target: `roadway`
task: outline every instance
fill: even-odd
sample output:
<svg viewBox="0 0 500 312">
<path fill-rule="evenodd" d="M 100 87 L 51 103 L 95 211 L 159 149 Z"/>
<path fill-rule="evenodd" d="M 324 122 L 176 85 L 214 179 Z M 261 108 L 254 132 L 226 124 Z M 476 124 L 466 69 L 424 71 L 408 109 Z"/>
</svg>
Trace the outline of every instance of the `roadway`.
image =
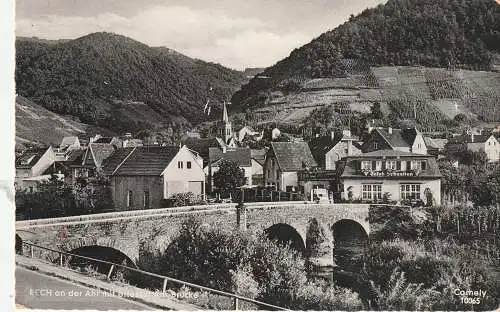
<svg viewBox="0 0 500 312">
<path fill-rule="evenodd" d="M 99 290 L 83 286 L 67 281 L 46 275 L 17 266 L 15 271 L 16 283 L 15 288 L 16 292 L 15 303 L 31 309 L 57 309 L 70 310 L 74 309 L 89 310 L 154 310 L 154 308 Z"/>
</svg>

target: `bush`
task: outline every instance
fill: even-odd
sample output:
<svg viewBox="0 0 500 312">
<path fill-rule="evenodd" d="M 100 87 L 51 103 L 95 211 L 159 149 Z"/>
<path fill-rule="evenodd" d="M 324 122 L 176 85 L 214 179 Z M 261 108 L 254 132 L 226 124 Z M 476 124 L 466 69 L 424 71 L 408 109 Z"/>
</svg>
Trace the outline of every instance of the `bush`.
<svg viewBox="0 0 500 312">
<path fill-rule="evenodd" d="M 297 310 L 359 310 L 363 309 L 363 305 L 357 294 L 348 289 L 329 285 L 324 282 L 317 281 L 315 282 L 308 282 L 298 290 L 294 303 L 293 308 Z"/>
<path fill-rule="evenodd" d="M 299 306 L 309 307 L 316 309 L 323 307 L 330 309 L 332 305 L 339 308 L 348 307 L 360 307 L 356 294 L 340 289 L 330 288 L 323 284 L 315 288 L 307 283 L 305 262 L 297 252 L 289 247 L 280 245 L 270 240 L 262 233 L 241 232 L 228 228 L 203 226 L 199 220 L 190 219 L 183 224 L 179 234 L 170 245 L 164 253 L 143 252 L 139 260 L 139 266 L 144 270 L 177 278 L 189 282 L 229 292 L 235 292 L 242 295 L 275 305 L 292 308 Z M 155 281 L 153 287 L 161 287 L 161 281 Z M 313 293 L 321 290 L 324 294 L 320 293 L 311 297 Z M 340 304 L 345 299 L 345 305 Z M 247 308 L 247 303 L 242 306 Z"/>
<path fill-rule="evenodd" d="M 186 206 L 194 205 L 197 201 L 197 199 L 193 192 L 187 192 L 185 193 L 178 193 L 172 194 L 172 196 L 168 199 L 171 207 L 175 207 Z"/>
<path fill-rule="evenodd" d="M 404 272 L 399 272 L 395 269 L 390 276 L 389 284 L 385 287 L 376 286 L 372 281 L 372 286 L 377 296 L 375 302 L 376 305 L 379 310 L 429 310 L 436 301 L 439 293 L 432 289 L 425 289 L 422 284 L 416 284 L 407 282 Z"/>
</svg>

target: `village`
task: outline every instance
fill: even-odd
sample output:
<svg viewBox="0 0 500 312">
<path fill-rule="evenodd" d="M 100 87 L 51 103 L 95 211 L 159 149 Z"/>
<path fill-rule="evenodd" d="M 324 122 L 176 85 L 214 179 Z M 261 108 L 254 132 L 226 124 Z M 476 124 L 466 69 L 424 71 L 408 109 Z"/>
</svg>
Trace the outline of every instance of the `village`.
<svg viewBox="0 0 500 312">
<path fill-rule="evenodd" d="M 452 149 L 461 145 L 471 152 L 484 152 L 488 162 L 499 162 L 500 144 L 494 134 L 497 129 L 469 129 L 463 133 L 454 134 L 452 139 L 443 139 L 424 134 L 415 127 L 400 129 L 377 126 L 377 120 L 368 121 L 362 137 L 353 135 L 348 128 L 325 135 L 317 134 L 308 142 L 299 137 L 286 136 L 288 140 L 282 140 L 284 134 L 276 127 L 269 131 L 257 131 L 247 126 L 234 130 L 224 102 L 222 113 L 213 130 L 206 138 L 193 131 L 186 133 L 178 146 L 161 146 L 157 144 L 145 144 L 128 133 L 120 137 L 104 137 L 97 135 L 88 139 L 75 136 L 61 138 L 60 145 L 25 150 L 16 157 L 16 189 L 30 193 L 37 192 L 38 185 L 54 177 L 72 185 L 83 179 L 90 185 L 99 177 L 106 177 L 111 198 L 107 211 L 133 210 L 168 207 L 173 204 L 168 200 L 180 194 L 188 194 L 192 197 L 185 204 L 243 201 L 305 201 L 327 203 L 347 202 L 370 203 L 386 203 L 428 206 L 441 205 L 444 200 L 441 195 L 441 175 L 437 161 L 445 155 L 445 149 Z M 244 176 L 240 184 L 227 187 L 214 183 L 214 175 L 228 163 L 238 167 Z M 250 139 L 257 142 L 265 139 L 267 144 L 258 150 L 244 145 Z"/>
</svg>

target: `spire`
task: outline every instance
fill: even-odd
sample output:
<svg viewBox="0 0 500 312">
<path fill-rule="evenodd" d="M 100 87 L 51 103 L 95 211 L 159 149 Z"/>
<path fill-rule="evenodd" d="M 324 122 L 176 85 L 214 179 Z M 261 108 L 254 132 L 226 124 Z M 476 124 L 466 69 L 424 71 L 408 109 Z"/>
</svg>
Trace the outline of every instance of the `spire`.
<svg viewBox="0 0 500 312">
<path fill-rule="evenodd" d="M 223 106 L 223 116 L 222 120 L 225 122 L 229 122 L 229 121 L 226 105 L 226 101 L 224 101 Z"/>
</svg>

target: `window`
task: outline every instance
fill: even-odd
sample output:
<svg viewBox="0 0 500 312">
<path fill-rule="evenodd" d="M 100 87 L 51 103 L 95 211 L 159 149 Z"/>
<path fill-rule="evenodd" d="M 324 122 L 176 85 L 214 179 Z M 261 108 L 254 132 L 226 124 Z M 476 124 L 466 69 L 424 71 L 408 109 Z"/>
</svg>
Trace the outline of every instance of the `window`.
<svg viewBox="0 0 500 312">
<path fill-rule="evenodd" d="M 293 188 L 295 187 L 288 185 L 286 187 L 286 192 L 293 192 Z"/>
<path fill-rule="evenodd" d="M 372 170 L 376 170 L 377 164 L 377 162 L 376 161 L 372 161 L 372 165 L 371 168 Z"/>
<path fill-rule="evenodd" d="M 401 171 L 402 169 L 402 163 L 401 161 L 397 161 L 396 164 L 396 170 Z"/>
<path fill-rule="evenodd" d="M 426 161 L 421 161 L 420 167 L 421 165 L 421 170 L 426 170 L 427 166 L 427 165 Z"/>
<path fill-rule="evenodd" d="M 143 197 L 144 204 L 144 208 L 149 208 L 150 206 L 150 199 L 149 190 L 145 190 L 144 193 L 144 199 Z"/>
<path fill-rule="evenodd" d="M 361 169 L 364 170 L 370 170 L 371 168 L 371 162 L 369 161 L 362 161 L 361 164 Z"/>
<path fill-rule="evenodd" d="M 378 200 L 382 199 L 382 185 L 380 184 L 363 184 L 362 187 L 362 199 L 365 200 Z"/>
<path fill-rule="evenodd" d="M 394 160 L 389 160 L 391 161 L 386 161 L 386 169 L 395 170 L 396 170 L 396 161 Z"/>
<path fill-rule="evenodd" d="M 181 169 L 183 168 L 183 162 L 182 161 L 178 161 L 178 168 Z"/>
<path fill-rule="evenodd" d="M 411 199 L 420 199 L 420 190 L 421 188 L 420 184 L 401 184 L 400 189 L 401 187 L 401 198 L 402 200 Z"/>
<path fill-rule="evenodd" d="M 187 169 L 191 169 L 191 161 L 187 161 L 186 163 L 186 167 Z"/>
<path fill-rule="evenodd" d="M 382 169 L 382 161 L 376 161 L 376 165 L 375 170 L 377 171 L 381 171 Z"/>
<path fill-rule="evenodd" d="M 374 149 L 378 149 L 378 143 L 377 142 L 373 142 L 373 147 Z"/>
<path fill-rule="evenodd" d="M 132 205 L 132 191 L 128 191 L 127 194 L 127 207 L 131 207 Z"/>
</svg>

